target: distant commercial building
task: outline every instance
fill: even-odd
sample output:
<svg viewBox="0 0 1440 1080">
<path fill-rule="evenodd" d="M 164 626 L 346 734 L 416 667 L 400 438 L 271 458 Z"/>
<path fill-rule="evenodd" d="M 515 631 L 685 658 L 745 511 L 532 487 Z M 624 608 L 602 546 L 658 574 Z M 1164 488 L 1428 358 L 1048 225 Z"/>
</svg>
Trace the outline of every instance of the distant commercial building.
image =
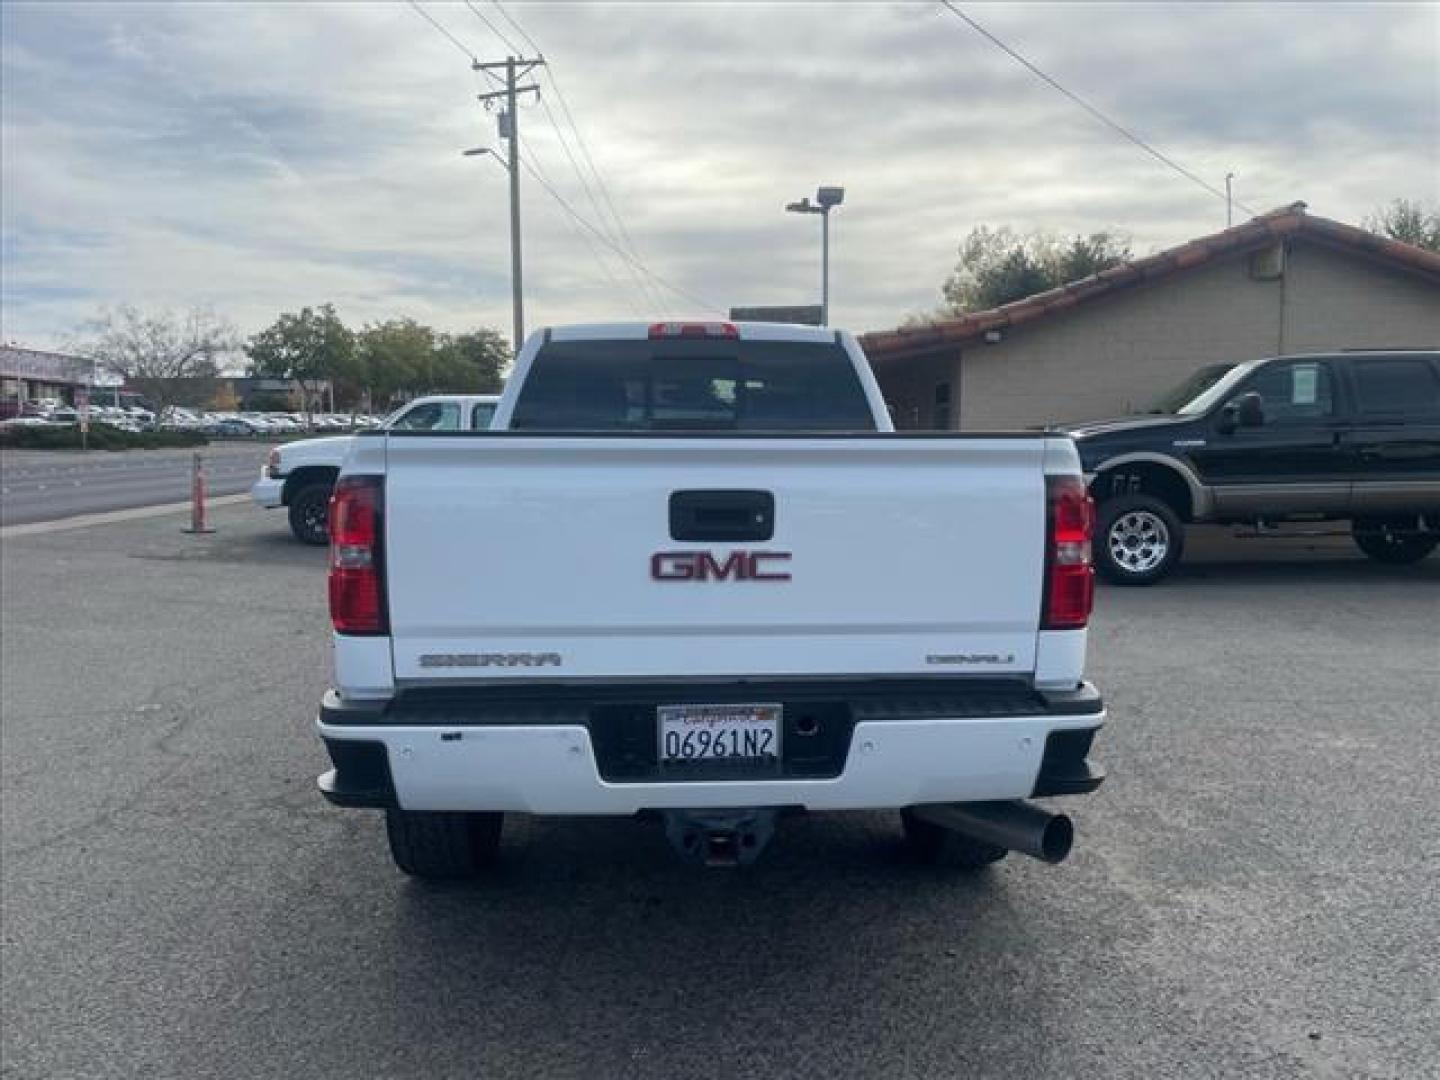
<svg viewBox="0 0 1440 1080">
<path fill-rule="evenodd" d="M 1366 348 L 1432 348 L 1440 346 L 1440 254 L 1378 236 L 1361 229 L 1306 213 L 1305 203 L 1296 203 L 1218 233 L 1118 265 L 1099 274 L 1006 305 L 925 326 L 866 334 L 861 339 L 898 427 L 965 430 L 1023 427 L 1087 420 L 1141 411 L 1202 366 L 1274 355 Z"/>
<path fill-rule="evenodd" d="M 17 415 L 24 402 L 53 398 L 73 404 L 76 389 L 92 385 L 94 378 L 93 363 L 88 359 L 10 345 L 0 346 L 0 417 Z"/>
<path fill-rule="evenodd" d="M 758 322 L 820 326 L 823 318 L 823 307 L 819 305 L 789 305 L 787 306 L 764 306 L 732 307 L 729 312 L 729 319 L 734 322 Z"/>
</svg>

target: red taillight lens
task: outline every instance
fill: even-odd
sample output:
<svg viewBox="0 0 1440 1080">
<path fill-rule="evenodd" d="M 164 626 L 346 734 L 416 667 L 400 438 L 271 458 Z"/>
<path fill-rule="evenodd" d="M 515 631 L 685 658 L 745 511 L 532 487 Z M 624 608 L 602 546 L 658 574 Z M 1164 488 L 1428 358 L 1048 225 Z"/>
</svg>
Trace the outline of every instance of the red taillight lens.
<svg viewBox="0 0 1440 1080">
<path fill-rule="evenodd" d="M 1093 569 L 1091 563 L 1091 545 L 1094 522 L 1094 505 L 1080 477 L 1046 477 L 1047 495 L 1047 537 L 1045 594 L 1041 628 L 1048 630 L 1078 629 L 1086 626 L 1093 607 Z"/>
<path fill-rule="evenodd" d="M 651 339 L 686 338 L 708 338 L 739 339 L 739 330 L 734 324 L 726 322 L 701 322 L 693 323 L 671 322 L 661 322 L 650 325 L 648 336 Z"/>
<path fill-rule="evenodd" d="M 329 600 L 333 628 L 339 633 L 357 635 L 383 635 L 389 632 L 383 597 L 383 532 L 382 523 L 383 495 L 382 478 L 374 476 L 348 476 L 340 478 L 331 500 L 329 521 L 330 543 Z"/>
</svg>

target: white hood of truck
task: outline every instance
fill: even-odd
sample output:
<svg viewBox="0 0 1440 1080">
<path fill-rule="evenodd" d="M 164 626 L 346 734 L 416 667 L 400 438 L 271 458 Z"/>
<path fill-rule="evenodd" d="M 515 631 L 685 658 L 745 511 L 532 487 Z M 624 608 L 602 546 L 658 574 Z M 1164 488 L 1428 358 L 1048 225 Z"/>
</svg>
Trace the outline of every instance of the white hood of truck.
<svg viewBox="0 0 1440 1080">
<path fill-rule="evenodd" d="M 338 435 L 301 440 L 281 445 L 279 449 L 282 470 L 287 472 L 294 468 L 309 465 L 332 465 L 339 468 L 352 443 L 354 435 Z"/>
</svg>

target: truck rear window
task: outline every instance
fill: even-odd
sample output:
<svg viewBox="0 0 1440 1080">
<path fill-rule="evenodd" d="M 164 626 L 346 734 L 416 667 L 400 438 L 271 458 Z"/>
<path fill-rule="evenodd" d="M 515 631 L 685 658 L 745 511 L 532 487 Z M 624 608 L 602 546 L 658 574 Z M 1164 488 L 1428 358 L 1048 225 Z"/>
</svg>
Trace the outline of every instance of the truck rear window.
<svg viewBox="0 0 1440 1080">
<path fill-rule="evenodd" d="M 521 389 L 510 423 L 511 429 L 559 431 L 634 430 L 837 431 L 874 431 L 875 422 L 850 356 L 837 344 L 759 341 L 647 340 L 552 342 L 540 350 Z"/>
</svg>

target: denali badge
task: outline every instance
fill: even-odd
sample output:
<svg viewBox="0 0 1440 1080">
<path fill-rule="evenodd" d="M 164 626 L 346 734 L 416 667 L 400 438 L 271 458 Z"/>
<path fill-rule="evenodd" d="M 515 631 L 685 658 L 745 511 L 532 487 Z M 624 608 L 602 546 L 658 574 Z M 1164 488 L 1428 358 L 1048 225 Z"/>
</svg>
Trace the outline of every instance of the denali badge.
<svg viewBox="0 0 1440 1080">
<path fill-rule="evenodd" d="M 930 654 L 926 656 L 926 663 L 934 665 L 951 664 L 963 665 L 984 664 L 1006 665 L 1013 664 L 1015 660 L 1015 654 L 1011 653 L 1004 654 L 984 653 L 969 653 L 967 654 Z"/>
<path fill-rule="evenodd" d="M 722 563 L 710 552 L 671 551 L 652 554 L 650 561 L 650 574 L 654 581 L 790 581 L 792 576 L 788 570 L 774 568 L 773 564 L 788 562 L 793 556 L 788 552 L 752 551 L 731 551 Z"/>
<path fill-rule="evenodd" d="M 422 654 L 419 658 L 419 664 L 422 668 L 465 667 L 532 667 L 562 666 L 563 660 L 559 653 L 538 653 L 518 652 L 514 653 L 458 654 Z"/>
</svg>

